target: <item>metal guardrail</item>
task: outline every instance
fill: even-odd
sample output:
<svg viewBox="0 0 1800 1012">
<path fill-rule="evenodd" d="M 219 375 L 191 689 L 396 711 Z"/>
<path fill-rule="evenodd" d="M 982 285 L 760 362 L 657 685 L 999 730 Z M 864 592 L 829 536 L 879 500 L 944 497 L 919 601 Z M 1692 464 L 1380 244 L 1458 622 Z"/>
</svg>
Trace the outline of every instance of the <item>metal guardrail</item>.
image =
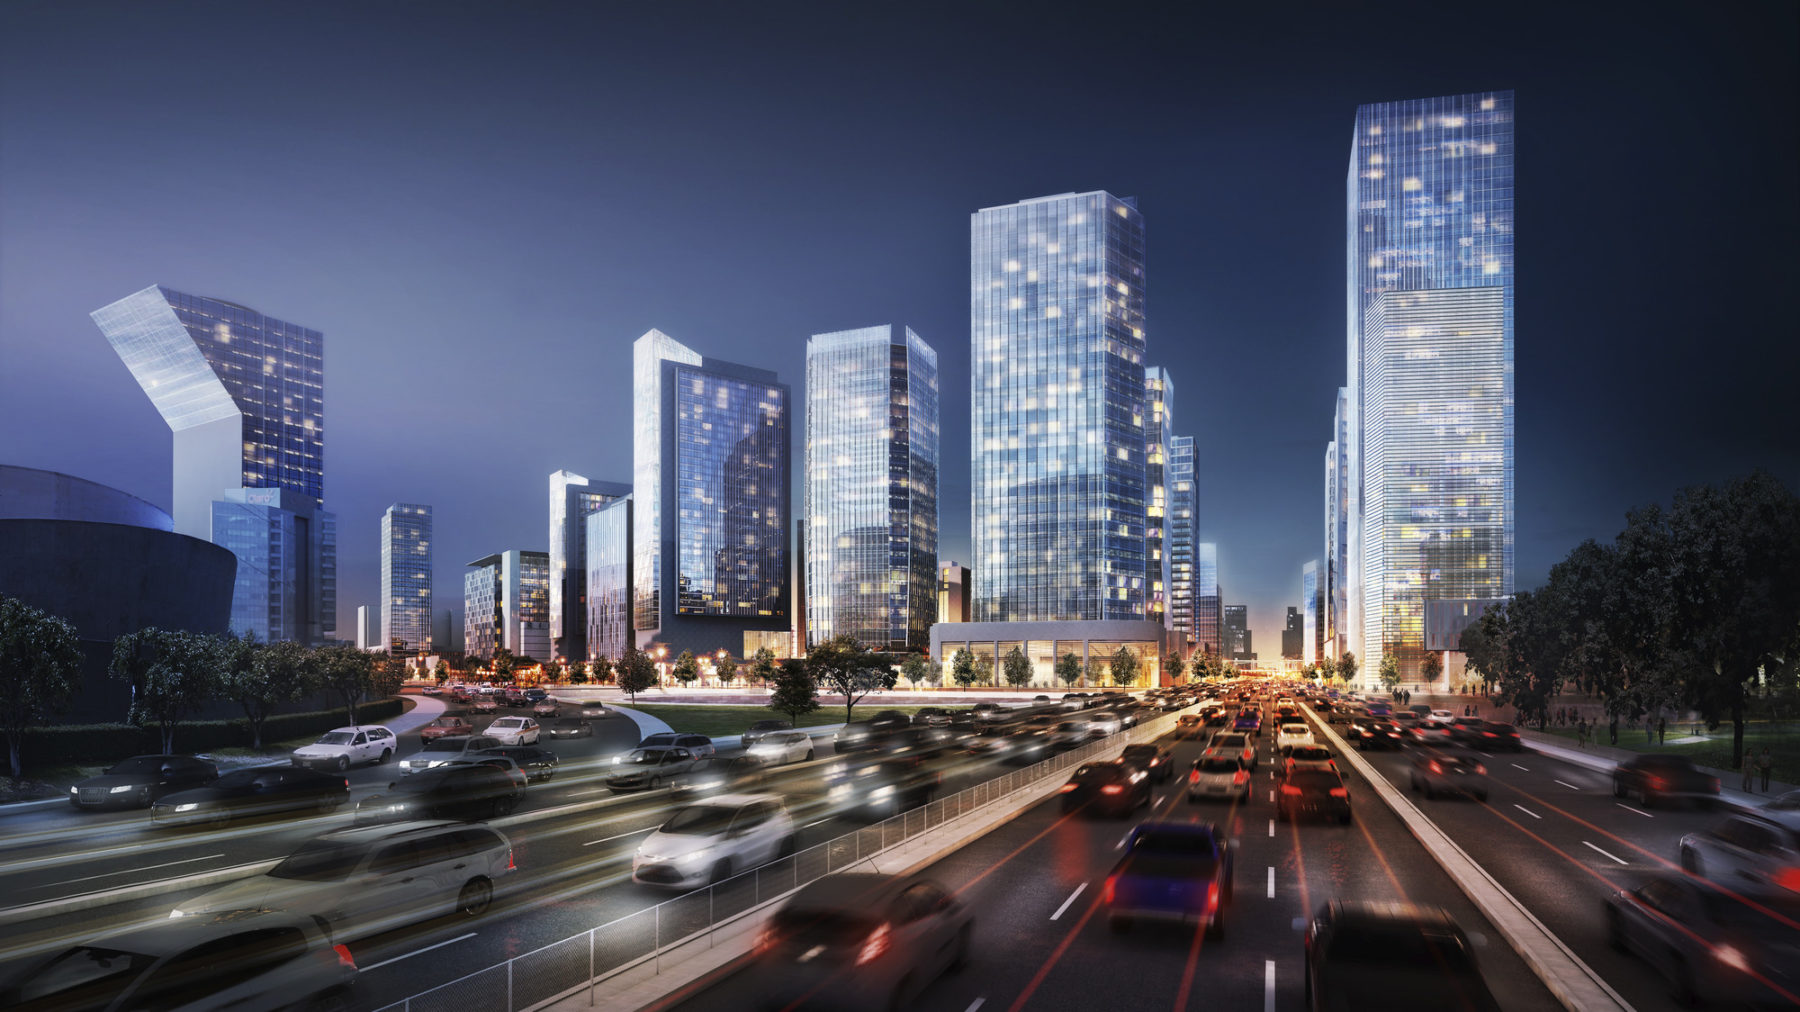
<svg viewBox="0 0 1800 1012">
<path fill-rule="evenodd" d="M 728 925 L 748 913 L 826 875 L 845 870 L 1004 799 L 1016 791 L 1128 744 L 1158 737 L 1174 724 L 1174 714 L 1162 714 L 1128 730 L 976 784 L 949 796 L 800 851 L 714 885 L 698 889 L 388 1005 L 375 1012 L 465 1012 L 472 1008 L 502 1012 L 530 1012 L 587 990 L 592 1006 L 595 988 L 607 978 L 638 967 Z"/>
</svg>

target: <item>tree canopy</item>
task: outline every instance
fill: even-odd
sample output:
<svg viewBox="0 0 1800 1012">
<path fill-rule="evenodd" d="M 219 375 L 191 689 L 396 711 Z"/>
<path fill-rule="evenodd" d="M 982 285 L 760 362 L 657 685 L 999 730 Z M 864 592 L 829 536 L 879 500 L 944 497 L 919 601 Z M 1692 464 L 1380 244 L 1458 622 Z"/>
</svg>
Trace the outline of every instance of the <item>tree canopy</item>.
<svg viewBox="0 0 1800 1012">
<path fill-rule="evenodd" d="M 873 690 L 892 688 L 898 678 L 885 656 L 870 650 L 854 637 L 847 634 L 839 634 L 811 648 L 806 659 L 806 665 L 817 683 L 843 696 L 846 709 L 846 721 L 852 720 L 854 704 Z"/>
</svg>

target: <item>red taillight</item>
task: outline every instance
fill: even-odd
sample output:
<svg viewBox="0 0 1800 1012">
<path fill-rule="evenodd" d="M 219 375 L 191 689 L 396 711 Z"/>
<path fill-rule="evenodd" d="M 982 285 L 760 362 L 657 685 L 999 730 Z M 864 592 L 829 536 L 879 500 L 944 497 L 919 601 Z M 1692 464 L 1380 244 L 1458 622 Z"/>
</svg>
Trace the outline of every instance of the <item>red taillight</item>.
<svg viewBox="0 0 1800 1012">
<path fill-rule="evenodd" d="M 512 871 L 516 870 L 516 866 L 514 862 L 513 853 L 509 847 L 507 871 Z"/>
<path fill-rule="evenodd" d="M 1650 789 L 1660 791 L 1667 788 L 1667 782 L 1661 777 L 1652 776 L 1649 780 L 1648 785 Z"/>
<path fill-rule="evenodd" d="M 890 945 L 891 933 L 888 923 L 883 923 L 871 933 L 858 955 L 855 965 L 859 965 L 872 961 L 886 952 Z"/>
<path fill-rule="evenodd" d="M 341 944 L 337 944 L 332 947 L 341 965 L 352 970 L 357 969 L 350 951 L 346 945 Z"/>
<path fill-rule="evenodd" d="M 1483 736 L 1491 738 L 1498 736 L 1493 732 L 1487 731 L 1483 731 Z"/>
<path fill-rule="evenodd" d="M 1114 784 L 1109 784 L 1101 787 L 1101 793 L 1111 795 L 1121 794 L 1124 788 L 1120 785 Z"/>
<path fill-rule="evenodd" d="M 1487 771 L 1484 765 L 1478 763 L 1475 768 L 1475 773 L 1479 775 L 1485 775 Z"/>
<path fill-rule="evenodd" d="M 1189 783 L 1197 783 L 1200 779 L 1198 770 L 1196 769 L 1190 772 Z"/>
<path fill-rule="evenodd" d="M 1337 787 L 1339 788 L 1331 788 L 1329 792 L 1332 797 L 1347 797 L 1347 788 Z"/>
<path fill-rule="evenodd" d="M 1771 881 L 1775 886 L 1793 891 L 1800 892 L 1800 867 L 1789 867 L 1781 870 L 1771 877 Z"/>
<path fill-rule="evenodd" d="M 1246 783 L 1249 778 L 1248 772 L 1240 768 L 1234 774 L 1234 785 Z"/>
<path fill-rule="evenodd" d="M 1219 905 L 1220 897 L 1220 887 L 1219 882 L 1215 881 L 1209 884 L 1207 896 L 1207 906 L 1209 910 L 1216 910 Z"/>
<path fill-rule="evenodd" d="M 1429 770 L 1433 773 L 1442 773 L 1442 768 L 1439 762 L 1434 760 L 1429 763 Z"/>
<path fill-rule="evenodd" d="M 1068 783 L 1059 788 L 1059 793 L 1066 793 L 1074 791 L 1077 785 L 1073 783 Z"/>
<path fill-rule="evenodd" d="M 1284 785 L 1280 789 L 1280 793 L 1286 796 L 1298 796 L 1302 794 L 1302 790 L 1298 786 Z"/>
<path fill-rule="evenodd" d="M 1103 888 L 1102 901 L 1109 904 L 1113 902 L 1115 894 L 1116 876 L 1109 876 L 1105 881 Z"/>
<path fill-rule="evenodd" d="M 345 790 L 348 791 L 350 786 L 347 778 L 342 780 L 342 784 Z"/>
</svg>

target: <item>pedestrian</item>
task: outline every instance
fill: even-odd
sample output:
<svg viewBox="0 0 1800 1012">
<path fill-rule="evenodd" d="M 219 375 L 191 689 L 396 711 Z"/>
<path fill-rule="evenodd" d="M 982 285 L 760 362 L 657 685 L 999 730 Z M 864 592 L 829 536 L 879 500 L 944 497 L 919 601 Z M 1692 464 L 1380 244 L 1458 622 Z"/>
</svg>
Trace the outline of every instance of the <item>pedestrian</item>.
<svg viewBox="0 0 1800 1012">
<path fill-rule="evenodd" d="M 1753 747 L 1746 746 L 1742 762 L 1742 790 L 1748 792 L 1753 789 L 1753 778 L 1755 766 L 1755 759 Z"/>
<path fill-rule="evenodd" d="M 1658 746 L 1664 745 L 1666 739 L 1666 718 L 1659 717 L 1657 723 Z"/>
<path fill-rule="evenodd" d="M 1585 718 L 1581 718 L 1577 723 L 1576 727 L 1578 747 L 1585 749 L 1587 740 L 1587 728 Z"/>
<path fill-rule="evenodd" d="M 1761 789 L 1763 793 L 1768 793 L 1770 789 L 1773 764 L 1773 759 L 1770 748 L 1766 745 L 1758 762 L 1758 767 L 1761 777 Z"/>
</svg>

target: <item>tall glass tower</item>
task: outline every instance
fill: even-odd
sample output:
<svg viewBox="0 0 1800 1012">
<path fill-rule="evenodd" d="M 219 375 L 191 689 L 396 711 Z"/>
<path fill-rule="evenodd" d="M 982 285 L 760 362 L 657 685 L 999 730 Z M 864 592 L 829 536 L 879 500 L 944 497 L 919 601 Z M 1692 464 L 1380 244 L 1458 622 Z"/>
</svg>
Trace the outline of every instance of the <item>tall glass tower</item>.
<svg viewBox="0 0 1800 1012">
<path fill-rule="evenodd" d="M 1146 467 L 1146 617 L 1172 629 L 1169 607 L 1170 586 L 1172 578 L 1167 529 L 1170 525 L 1169 456 L 1172 434 L 1174 388 L 1168 371 L 1152 366 L 1145 369 L 1146 400 L 1149 410 L 1144 431 Z"/>
<path fill-rule="evenodd" d="M 881 326 L 812 336 L 807 345 L 806 542 L 807 633 L 814 643 L 847 633 L 874 650 L 925 651 L 936 612 L 939 437 L 937 355 L 908 327 Z"/>
<path fill-rule="evenodd" d="M 1514 529 L 1513 456 L 1514 101 L 1510 90 L 1365 105 L 1358 109 L 1347 181 L 1347 431 L 1337 450 L 1348 458 L 1350 639 L 1361 651 L 1361 670 L 1375 672 L 1383 655 L 1395 655 L 1403 678 L 1416 679 L 1431 611 L 1504 597 L 1512 592 Z"/>
<path fill-rule="evenodd" d="M 396 502 L 384 512 L 381 522 L 382 564 L 381 568 L 380 645 L 395 656 L 428 655 L 433 651 L 432 624 L 432 506 Z"/>
<path fill-rule="evenodd" d="M 564 661 L 585 661 L 589 659 L 586 637 L 588 631 L 586 544 L 586 517 L 631 493 L 630 485 L 594 481 L 564 469 L 549 475 L 549 563 L 550 567 L 549 606 L 551 653 Z"/>
<path fill-rule="evenodd" d="M 1168 607 L 1169 627 L 1177 636 L 1177 647 L 1185 653 L 1197 643 L 1198 533 L 1197 485 L 1195 475 L 1194 438 L 1189 436 L 1172 436 L 1169 443 L 1170 449 L 1167 476 L 1169 486 L 1166 547 L 1169 564 L 1169 588 Z"/>
<path fill-rule="evenodd" d="M 1218 580 L 1216 543 L 1201 542 L 1196 545 L 1195 627 L 1196 650 L 1221 657 L 1225 651 L 1222 593 Z"/>
<path fill-rule="evenodd" d="M 1347 388 L 1339 388 L 1333 416 L 1333 439 L 1327 444 L 1324 475 L 1325 529 L 1323 567 L 1320 575 L 1325 604 L 1321 615 L 1323 644 L 1320 659 L 1337 660 L 1349 646 L 1347 639 L 1349 518 L 1348 471 Z"/>
<path fill-rule="evenodd" d="M 1098 191 L 1055 195 L 977 211 L 971 218 L 972 534 L 975 621 L 1129 620 L 1147 617 L 1145 428 L 1150 412 L 1145 393 L 1144 223 L 1133 201 Z"/>
</svg>

